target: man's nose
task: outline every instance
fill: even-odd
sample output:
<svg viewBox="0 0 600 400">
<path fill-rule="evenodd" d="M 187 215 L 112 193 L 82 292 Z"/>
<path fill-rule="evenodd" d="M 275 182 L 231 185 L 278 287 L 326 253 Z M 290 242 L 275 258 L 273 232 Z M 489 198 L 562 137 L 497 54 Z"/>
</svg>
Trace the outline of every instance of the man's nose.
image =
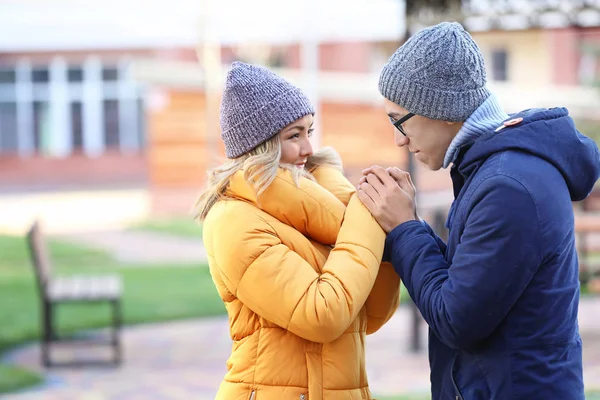
<svg viewBox="0 0 600 400">
<path fill-rule="evenodd" d="M 395 133 L 395 142 L 398 147 L 402 147 L 408 145 L 409 141 L 408 137 L 407 137 L 400 132 L 398 131 L 396 132 Z"/>
</svg>

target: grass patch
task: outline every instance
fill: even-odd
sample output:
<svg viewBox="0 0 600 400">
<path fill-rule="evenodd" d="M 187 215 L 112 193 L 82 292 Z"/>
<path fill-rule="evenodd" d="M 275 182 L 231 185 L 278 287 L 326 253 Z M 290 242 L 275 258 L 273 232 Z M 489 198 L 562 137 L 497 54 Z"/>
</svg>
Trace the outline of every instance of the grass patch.
<svg viewBox="0 0 600 400">
<path fill-rule="evenodd" d="M 600 144 L 600 122 L 593 120 L 585 120 L 579 119 L 575 121 L 577 129 L 582 133 L 587 136 L 594 140 L 595 142 Z"/>
<path fill-rule="evenodd" d="M 428 394 L 405 394 L 407 395 L 387 396 L 375 396 L 373 397 L 377 400 L 431 400 L 431 396 Z"/>
<path fill-rule="evenodd" d="M 0 364 L 0 393 L 14 391 L 23 388 L 37 385 L 43 382 L 43 378 L 37 374 L 15 366 Z"/>
<path fill-rule="evenodd" d="M 202 238 L 202 226 L 190 218 L 170 218 L 168 219 L 153 219 L 141 222 L 131 227 L 130 229 L 138 231 L 147 231 L 168 234 L 176 236 L 194 238 Z"/>
<path fill-rule="evenodd" d="M 207 267 L 203 265 L 177 266 L 161 265 L 128 267 L 120 265 L 109 255 L 103 252 L 51 240 L 48 246 L 58 275 L 81 274 L 119 273 L 124 283 L 123 308 L 123 323 L 133 324 L 217 315 L 225 312 L 224 306 L 216 291 Z M 0 322 L 0 353 L 15 345 L 40 339 L 40 322 L 39 295 L 35 278 L 24 238 L 0 235 Z M 58 307 L 56 326 L 60 335 L 70 334 L 80 330 L 104 327 L 110 323 L 110 309 L 108 304 L 63 304 Z M 40 377 L 35 374 L 26 379 L 27 373 L 10 366 L 0 364 L 3 369 L 0 373 L 0 393 L 12 391 L 39 381 Z M 10 375 L 3 372 L 10 369 Z"/>
<path fill-rule="evenodd" d="M 407 395 L 385 396 L 375 396 L 374 398 L 377 400 L 431 400 L 431 396 L 428 394 L 405 394 Z M 586 400 L 600 400 L 600 391 L 587 392 L 585 396 Z"/>
<path fill-rule="evenodd" d="M 587 285 L 581 285 L 580 288 L 580 295 L 589 295 L 589 289 Z"/>
<path fill-rule="evenodd" d="M 406 305 L 407 305 L 410 303 L 412 303 L 412 299 L 411 299 L 409 294 L 403 283 L 401 283 L 401 290 L 400 295 L 401 293 L 401 299 L 400 304 L 401 306 Z"/>
<path fill-rule="evenodd" d="M 155 266 L 146 268 L 128 268 L 119 271 L 124 283 L 124 294 L 122 302 L 124 324 L 130 324 L 165 321 L 222 314 L 225 310 L 221 300 L 217 294 L 207 267 L 202 266 L 182 267 Z M 23 274 L 19 277 L 15 274 L 9 280 L 3 279 L 0 283 L 0 318 L 3 322 L 0 326 L 0 351 L 4 348 L 27 341 L 39 339 L 39 299 L 36 284 L 32 275 Z M 57 326 L 61 334 L 67 334 L 80 330 L 107 326 L 110 321 L 110 310 L 108 304 L 61 304 L 57 310 Z M 102 268 L 107 272 L 111 272 L 111 268 Z M 83 274 L 93 271 L 82 271 Z M 72 273 L 76 269 L 69 268 Z"/>
<path fill-rule="evenodd" d="M 58 275 L 79 274 L 119 273 L 124 280 L 123 319 L 125 324 L 147 323 L 217 315 L 225 313 L 225 308 L 217 293 L 207 267 L 203 265 L 177 266 L 161 265 L 128 267 L 119 264 L 107 253 L 50 239 L 49 250 Z M 0 354 L 12 346 L 39 339 L 39 298 L 35 278 L 24 238 L 0 235 L 0 342 Z M 59 306 L 56 321 L 59 334 L 64 335 L 81 330 L 105 327 L 110 321 L 109 305 L 69 304 Z M 0 393 L 10 392 L 40 383 L 43 379 L 38 374 L 9 365 L 0 364 Z M 422 395 L 407 395 L 398 397 L 378 397 L 379 400 L 424 400 L 429 398 Z M 407 305 L 410 301 L 406 289 L 402 286 L 402 304 Z M 600 400 L 600 395 L 595 395 L 589 399 Z"/>
</svg>

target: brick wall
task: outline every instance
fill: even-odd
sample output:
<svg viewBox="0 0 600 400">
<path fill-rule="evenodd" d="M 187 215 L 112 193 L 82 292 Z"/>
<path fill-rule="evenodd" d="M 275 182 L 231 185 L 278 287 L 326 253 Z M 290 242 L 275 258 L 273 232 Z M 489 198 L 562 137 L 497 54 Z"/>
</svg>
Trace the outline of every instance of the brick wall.
<svg viewBox="0 0 600 400">
<path fill-rule="evenodd" d="M 145 156 L 141 153 L 131 154 L 123 154 L 116 150 L 107 150 L 102 156 L 91 158 L 77 152 L 66 158 L 50 158 L 37 155 L 27 158 L 21 158 L 15 155 L 8 155 L 4 154 L 0 156 L 0 191 L 46 190 L 90 188 L 99 187 L 118 187 L 145 186 L 147 182 L 147 168 Z"/>
</svg>

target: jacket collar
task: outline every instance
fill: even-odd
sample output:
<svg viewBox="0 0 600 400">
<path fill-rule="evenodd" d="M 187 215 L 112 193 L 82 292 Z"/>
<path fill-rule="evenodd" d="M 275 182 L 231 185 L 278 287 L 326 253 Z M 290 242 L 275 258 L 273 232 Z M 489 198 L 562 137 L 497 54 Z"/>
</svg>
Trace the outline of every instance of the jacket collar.
<svg viewBox="0 0 600 400">
<path fill-rule="evenodd" d="M 315 176 L 322 176 L 319 181 L 332 187 L 323 187 L 319 182 L 311 180 L 305 177 L 301 177 L 297 186 L 290 171 L 282 168 L 279 169 L 274 180 L 258 199 L 254 189 L 244 177 L 244 171 L 239 171 L 232 176 L 227 193 L 228 196 L 250 203 L 283 223 L 292 227 L 304 235 L 323 244 L 331 245 L 335 244 L 345 211 L 345 198 L 349 198 L 348 192 L 354 189 L 347 181 L 335 178 L 335 174 L 343 176 L 332 168 L 323 167 Z M 338 197 L 331 192 L 337 191 Z M 323 168 L 328 169 L 324 174 Z"/>
</svg>

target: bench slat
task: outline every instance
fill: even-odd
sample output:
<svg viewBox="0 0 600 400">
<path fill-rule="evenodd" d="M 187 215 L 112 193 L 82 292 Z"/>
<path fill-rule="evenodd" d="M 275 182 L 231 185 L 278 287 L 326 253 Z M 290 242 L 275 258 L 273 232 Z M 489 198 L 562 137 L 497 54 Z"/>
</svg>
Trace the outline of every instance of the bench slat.
<svg viewBox="0 0 600 400">
<path fill-rule="evenodd" d="M 49 299 L 54 300 L 67 300 L 71 301 L 80 300 L 115 300 L 121 297 L 122 291 L 122 284 L 121 279 L 117 276 L 107 275 L 105 276 L 85 276 L 57 277 L 52 279 L 48 284 L 47 293 Z"/>
</svg>

